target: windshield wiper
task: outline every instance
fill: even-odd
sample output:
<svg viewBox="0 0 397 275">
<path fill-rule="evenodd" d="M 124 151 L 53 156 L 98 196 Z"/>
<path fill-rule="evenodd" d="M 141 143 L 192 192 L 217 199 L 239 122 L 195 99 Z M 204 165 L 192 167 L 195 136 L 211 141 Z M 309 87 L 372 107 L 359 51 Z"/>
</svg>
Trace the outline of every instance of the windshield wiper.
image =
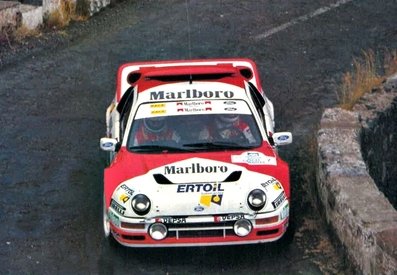
<svg viewBox="0 0 397 275">
<path fill-rule="evenodd" d="M 179 147 L 170 146 L 162 145 L 139 145 L 135 146 L 130 146 L 129 149 L 135 152 L 156 152 L 169 151 L 178 152 L 191 151 L 191 150 Z"/>
<path fill-rule="evenodd" d="M 195 148 L 206 149 L 247 149 L 254 148 L 254 146 L 248 146 L 250 145 L 245 146 L 234 142 L 204 142 L 200 143 L 195 143 L 187 144 L 183 144 L 183 147 Z"/>
</svg>

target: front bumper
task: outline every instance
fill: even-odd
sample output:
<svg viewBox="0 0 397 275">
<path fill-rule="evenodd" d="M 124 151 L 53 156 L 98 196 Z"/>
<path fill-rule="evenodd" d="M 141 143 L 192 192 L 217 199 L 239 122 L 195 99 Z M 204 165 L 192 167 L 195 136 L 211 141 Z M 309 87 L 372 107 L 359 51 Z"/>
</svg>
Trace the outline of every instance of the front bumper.
<svg viewBox="0 0 397 275">
<path fill-rule="evenodd" d="M 119 216 L 115 211 L 109 208 L 110 227 L 112 236 L 122 245 L 132 247 L 167 247 L 190 246 L 207 246 L 226 245 L 249 244 L 269 242 L 275 241 L 282 237 L 288 227 L 289 211 L 289 205 L 287 200 L 283 205 L 276 210 L 270 213 L 258 214 L 254 216 L 241 214 L 217 215 L 211 216 L 167 217 L 159 217 L 149 220 L 128 218 Z M 164 223 L 168 230 L 167 237 L 162 240 L 155 240 L 149 235 L 148 230 L 151 224 L 156 223 Z M 241 237 L 236 234 L 233 228 L 236 221 L 242 219 L 248 220 L 252 224 L 252 229 L 248 235 Z"/>
</svg>

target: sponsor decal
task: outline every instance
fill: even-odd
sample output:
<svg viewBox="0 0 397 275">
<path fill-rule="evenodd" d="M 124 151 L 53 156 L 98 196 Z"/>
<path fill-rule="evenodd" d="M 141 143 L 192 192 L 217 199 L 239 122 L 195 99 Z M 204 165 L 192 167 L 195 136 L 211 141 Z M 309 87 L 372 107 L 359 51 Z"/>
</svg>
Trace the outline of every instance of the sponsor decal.
<svg viewBox="0 0 397 275">
<path fill-rule="evenodd" d="M 199 203 L 200 207 L 204 206 L 209 207 L 213 204 L 221 205 L 223 196 L 224 189 L 222 187 L 221 183 L 200 183 L 196 184 L 179 184 L 177 188 L 177 193 L 202 193 L 199 199 Z M 198 212 L 204 210 L 196 206 L 194 210 Z"/>
<path fill-rule="evenodd" d="M 274 190 L 278 191 L 283 189 L 282 188 L 281 184 L 277 181 L 273 184 L 273 185 Z"/>
<path fill-rule="evenodd" d="M 277 182 L 278 182 L 276 179 L 272 178 L 268 180 L 264 183 L 261 183 L 262 187 L 264 187 L 267 191 L 267 187 L 272 184 L 272 185 L 276 183 Z"/>
<path fill-rule="evenodd" d="M 126 203 L 130 198 L 131 197 L 125 194 L 121 194 L 119 197 L 119 200 L 123 202 L 124 203 Z"/>
<path fill-rule="evenodd" d="M 271 185 L 275 191 L 279 191 L 284 189 L 283 188 L 280 182 L 279 182 L 275 179 L 273 178 L 269 180 L 264 183 L 261 183 L 262 187 L 264 187 L 266 191 L 268 191 L 267 187 Z"/>
<path fill-rule="evenodd" d="M 166 105 L 163 103 L 157 103 L 155 104 L 150 104 L 150 107 L 153 108 L 164 108 Z"/>
<path fill-rule="evenodd" d="M 200 204 L 208 207 L 213 203 L 220 205 L 221 205 L 223 195 L 222 194 L 218 195 L 220 194 L 211 195 L 213 194 L 202 194 L 200 198 Z"/>
<path fill-rule="evenodd" d="M 234 101 L 224 101 L 224 104 L 227 105 L 234 105 L 237 103 Z"/>
<path fill-rule="evenodd" d="M 276 165 L 276 158 L 271 156 L 267 156 L 260 152 L 245 152 L 240 155 L 232 155 L 230 160 L 234 163 L 245 163 L 251 165 Z"/>
<path fill-rule="evenodd" d="M 179 106 L 183 106 L 190 107 L 194 106 L 195 107 L 205 105 L 211 105 L 211 101 L 186 101 L 184 102 L 177 102 L 176 105 Z"/>
<path fill-rule="evenodd" d="M 167 106 L 163 103 L 159 103 L 155 104 L 151 104 L 150 107 L 152 110 L 151 109 L 151 114 L 154 115 L 165 114 L 166 112 L 165 107 Z"/>
<path fill-rule="evenodd" d="M 112 198 L 111 203 L 112 204 L 110 204 L 113 209 L 122 215 L 124 215 L 126 208 L 121 205 L 114 200 Z"/>
<path fill-rule="evenodd" d="M 226 173 L 228 170 L 227 166 L 222 165 L 204 166 L 203 166 L 199 163 L 193 163 L 189 166 L 175 166 L 173 165 L 169 166 L 165 166 L 164 175 L 171 174 L 193 174 L 200 173 L 198 174 L 205 173 Z"/>
<path fill-rule="evenodd" d="M 177 112 L 195 112 L 212 111 L 211 105 L 211 101 L 188 101 L 186 102 L 178 102 L 176 103 L 177 107 Z"/>
<path fill-rule="evenodd" d="M 289 137 L 287 135 L 284 135 L 280 136 L 277 138 L 279 141 L 283 141 L 288 140 Z"/>
<path fill-rule="evenodd" d="M 150 94 L 150 100 L 162 100 L 167 99 L 165 100 L 174 99 L 195 99 L 208 98 L 208 99 L 225 97 L 228 98 L 233 98 L 235 94 L 231 91 L 200 91 L 195 89 L 189 90 L 191 89 L 187 89 L 184 91 L 174 92 L 168 91 L 170 92 L 160 91 L 152 91 Z"/>
<path fill-rule="evenodd" d="M 225 111 L 236 111 L 237 109 L 238 108 L 227 107 L 229 108 L 224 108 Z"/>
<path fill-rule="evenodd" d="M 284 191 L 272 202 L 272 204 L 275 209 L 286 199 Z"/>
<path fill-rule="evenodd" d="M 192 107 L 194 108 L 179 108 L 178 107 L 177 112 L 199 112 L 212 111 L 212 108 L 210 107 L 200 108 L 196 108 Z"/>
<path fill-rule="evenodd" d="M 289 216 L 289 206 L 287 203 L 282 210 L 280 214 L 280 220 L 282 220 Z"/>
<path fill-rule="evenodd" d="M 130 189 L 126 184 L 122 184 L 120 187 L 120 189 L 124 190 L 129 196 L 132 196 L 134 194 L 134 190 Z"/>
<path fill-rule="evenodd" d="M 121 223 L 118 216 L 111 211 L 108 211 L 108 215 L 109 219 L 115 226 L 120 227 L 121 225 Z"/>
<path fill-rule="evenodd" d="M 123 184 L 118 188 L 124 191 L 124 193 L 123 193 L 119 196 L 119 200 L 123 202 L 124 203 L 126 203 L 131 197 L 134 193 L 134 190 L 130 189 L 126 184 Z"/>
<path fill-rule="evenodd" d="M 161 218 L 157 218 L 156 221 L 157 222 L 161 222 L 171 224 L 177 224 L 186 223 L 186 218 L 176 217 L 165 217 Z"/>
<path fill-rule="evenodd" d="M 166 110 L 152 110 L 151 113 L 153 115 L 165 114 L 166 112 Z"/>
<path fill-rule="evenodd" d="M 102 147 L 106 148 L 110 148 L 113 147 L 113 143 L 109 142 L 105 142 L 107 143 L 103 143 L 102 146 Z"/>
<path fill-rule="evenodd" d="M 177 188 L 177 193 L 202 192 L 223 192 L 224 190 L 221 185 L 221 183 L 207 183 L 203 184 L 199 183 L 197 184 L 179 184 Z"/>
<path fill-rule="evenodd" d="M 244 215 L 242 214 L 228 214 L 230 215 L 214 216 L 214 221 L 217 222 L 232 221 L 239 220 L 244 218 Z"/>
<path fill-rule="evenodd" d="M 197 206 L 195 206 L 194 209 L 195 212 L 202 212 L 204 209 L 205 208 L 200 205 Z"/>
</svg>

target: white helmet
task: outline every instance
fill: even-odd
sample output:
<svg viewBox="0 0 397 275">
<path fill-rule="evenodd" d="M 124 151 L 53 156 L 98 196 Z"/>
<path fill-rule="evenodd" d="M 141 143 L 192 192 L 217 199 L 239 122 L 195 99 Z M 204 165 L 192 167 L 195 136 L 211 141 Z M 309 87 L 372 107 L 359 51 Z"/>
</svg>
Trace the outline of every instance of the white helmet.
<svg viewBox="0 0 397 275">
<path fill-rule="evenodd" d="M 157 133 L 161 132 L 165 129 L 166 125 L 165 117 L 153 117 L 151 118 L 145 118 L 144 121 L 144 125 L 147 130 L 153 133 Z"/>
</svg>

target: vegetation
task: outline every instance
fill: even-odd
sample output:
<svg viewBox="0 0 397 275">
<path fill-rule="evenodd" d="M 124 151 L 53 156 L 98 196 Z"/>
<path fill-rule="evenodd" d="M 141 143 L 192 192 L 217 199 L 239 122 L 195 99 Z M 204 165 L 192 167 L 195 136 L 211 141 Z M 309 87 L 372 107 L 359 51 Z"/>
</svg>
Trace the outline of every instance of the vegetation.
<svg viewBox="0 0 397 275">
<path fill-rule="evenodd" d="M 377 59 L 373 51 L 370 50 L 363 52 L 363 57 L 354 59 L 352 72 L 348 72 L 343 75 L 342 84 L 338 92 L 340 107 L 344 109 L 351 110 L 357 101 L 366 93 L 372 92 L 373 89 L 379 86 L 385 78 L 397 72 L 397 50 L 392 51 L 386 50 L 381 64 L 383 64 L 383 71 L 379 72 L 377 69 Z"/>
<path fill-rule="evenodd" d="M 49 14 L 45 21 L 46 27 L 57 29 L 61 29 L 69 25 L 71 21 L 83 21 L 88 19 L 89 15 L 89 4 L 87 0 L 77 0 L 76 2 L 69 0 L 61 0 L 60 5 L 58 9 Z"/>
</svg>

